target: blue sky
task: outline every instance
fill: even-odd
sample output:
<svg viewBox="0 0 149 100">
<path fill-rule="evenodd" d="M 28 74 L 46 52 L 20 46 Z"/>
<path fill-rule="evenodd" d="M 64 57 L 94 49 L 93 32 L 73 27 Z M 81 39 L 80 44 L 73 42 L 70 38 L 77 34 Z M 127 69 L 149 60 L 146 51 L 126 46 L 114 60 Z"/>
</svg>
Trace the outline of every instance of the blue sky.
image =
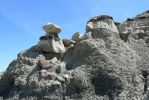
<svg viewBox="0 0 149 100">
<path fill-rule="evenodd" d="M 0 35 L 1 33 L 0 40 L 0 71 L 5 70 L 10 62 L 14 59 L 16 59 L 18 53 L 31 47 L 32 46 L 37 44 L 39 40 L 38 38 L 45 33 L 43 32 L 42 27 L 45 23 L 50 22 L 54 23 L 58 25 L 62 28 L 62 31 L 60 35 L 61 38 L 70 38 L 74 32 L 80 32 L 84 33 L 85 31 L 85 25 L 88 19 L 92 17 L 93 16 L 95 16 L 103 14 L 107 14 L 113 16 L 114 20 L 120 22 L 124 21 L 128 18 L 133 17 L 138 14 L 147 10 L 149 10 L 149 0 L 0 0 Z"/>
</svg>

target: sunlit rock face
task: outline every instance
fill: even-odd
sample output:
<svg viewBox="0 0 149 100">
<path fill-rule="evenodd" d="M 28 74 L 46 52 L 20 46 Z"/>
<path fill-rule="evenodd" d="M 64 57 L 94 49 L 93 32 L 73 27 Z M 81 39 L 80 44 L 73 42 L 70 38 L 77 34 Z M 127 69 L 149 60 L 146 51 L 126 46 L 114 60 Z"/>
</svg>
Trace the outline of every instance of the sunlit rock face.
<svg viewBox="0 0 149 100">
<path fill-rule="evenodd" d="M 109 29 L 110 31 L 118 33 L 118 30 L 114 22 L 112 17 L 107 15 L 100 15 L 102 16 L 97 16 L 92 18 L 87 22 L 86 29 L 87 32 L 100 29 L 102 28 L 106 29 Z"/>
<path fill-rule="evenodd" d="M 149 23 L 148 15 L 149 16 L 148 11 L 128 20 L 122 23 L 114 22 L 112 17 L 105 15 L 97 16 L 92 18 L 87 22 L 86 29 L 86 33 L 82 36 L 80 32 L 76 32 L 72 37 L 72 39 L 64 39 L 62 42 L 66 49 L 70 44 L 72 48 L 70 48 L 64 52 L 63 57 L 59 53 L 61 52 L 47 52 L 41 47 L 44 50 L 39 50 L 38 45 L 34 46 L 29 49 L 19 53 L 17 59 L 11 62 L 9 66 L 6 70 L 1 77 L 0 82 L 0 98 L 3 98 L 7 100 L 149 100 L 149 46 L 148 27 Z M 57 26 L 50 25 L 50 28 L 49 26 L 45 28 L 46 33 L 57 38 L 57 35 L 51 34 L 51 31 L 59 32 L 60 31 Z M 55 41 L 59 41 L 59 39 L 51 38 Z M 52 45 L 48 45 L 48 48 L 53 48 Z M 54 30 L 55 28 L 59 30 Z M 45 37 L 41 38 L 44 39 Z"/>
</svg>

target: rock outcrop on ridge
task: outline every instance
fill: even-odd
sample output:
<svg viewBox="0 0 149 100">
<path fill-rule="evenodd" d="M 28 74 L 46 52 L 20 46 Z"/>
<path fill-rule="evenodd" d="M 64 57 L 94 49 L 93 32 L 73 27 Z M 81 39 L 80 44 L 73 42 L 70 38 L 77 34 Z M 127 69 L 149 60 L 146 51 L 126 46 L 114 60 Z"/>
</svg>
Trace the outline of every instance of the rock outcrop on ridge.
<svg viewBox="0 0 149 100">
<path fill-rule="evenodd" d="M 83 36 L 78 32 L 73 35 L 72 40 L 64 39 L 63 42 L 65 47 L 70 44 L 74 45 L 73 47 L 68 49 L 62 56 L 58 53 L 45 52 L 36 48 L 39 46 L 34 46 L 27 50 L 19 53 L 17 59 L 11 62 L 11 63 L 0 79 L 0 96 L 5 99 L 12 100 L 149 100 L 149 11 L 145 12 L 122 23 L 114 22 L 112 16 L 103 15 L 91 18 L 87 23 L 86 28 L 86 32 Z"/>
</svg>

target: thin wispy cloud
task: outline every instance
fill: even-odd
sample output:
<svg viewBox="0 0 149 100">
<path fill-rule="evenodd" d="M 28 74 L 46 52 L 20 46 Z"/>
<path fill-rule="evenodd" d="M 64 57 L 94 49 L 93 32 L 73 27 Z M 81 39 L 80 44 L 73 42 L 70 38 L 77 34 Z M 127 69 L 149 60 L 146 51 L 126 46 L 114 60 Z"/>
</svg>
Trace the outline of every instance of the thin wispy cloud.
<svg viewBox="0 0 149 100">
<path fill-rule="evenodd" d="M 27 23 L 23 21 L 25 21 L 22 17 L 22 19 L 18 16 L 9 14 L 9 11 L 3 11 L 1 8 L 0 10 L 0 14 L 2 15 L 7 19 L 18 27 L 25 31 L 27 33 L 29 33 L 33 38 L 33 36 L 36 37 L 42 35 L 34 30 L 32 30 L 32 25 L 34 25 L 34 23 L 30 24 L 32 23 L 25 24 Z"/>
</svg>

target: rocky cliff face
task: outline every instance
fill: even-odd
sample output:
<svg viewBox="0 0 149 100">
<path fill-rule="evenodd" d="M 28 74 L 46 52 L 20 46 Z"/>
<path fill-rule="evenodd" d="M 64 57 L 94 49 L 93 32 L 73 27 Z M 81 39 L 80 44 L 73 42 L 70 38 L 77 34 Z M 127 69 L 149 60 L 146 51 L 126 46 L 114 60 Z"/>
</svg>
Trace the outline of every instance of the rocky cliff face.
<svg viewBox="0 0 149 100">
<path fill-rule="evenodd" d="M 62 58 L 59 54 L 49 53 L 39 51 L 35 46 L 25 51 L 18 54 L 18 58 L 12 62 L 4 73 L 0 81 L 0 96 L 5 99 L 16 100 L 81 100 L 149 100 L 149 11 L 146 12 L 126 21 L 127 22 L 119 23 L 114 22 L 112 17 L 105 15 L 94 17 L 90 19 L 87 23 L 86 29 L 86 33 L 84 37 L 91 35 L 89 38 L 84 38 L 79 41 L 75 42 L 75 46 L 67 51 Z"/>
</svg>

